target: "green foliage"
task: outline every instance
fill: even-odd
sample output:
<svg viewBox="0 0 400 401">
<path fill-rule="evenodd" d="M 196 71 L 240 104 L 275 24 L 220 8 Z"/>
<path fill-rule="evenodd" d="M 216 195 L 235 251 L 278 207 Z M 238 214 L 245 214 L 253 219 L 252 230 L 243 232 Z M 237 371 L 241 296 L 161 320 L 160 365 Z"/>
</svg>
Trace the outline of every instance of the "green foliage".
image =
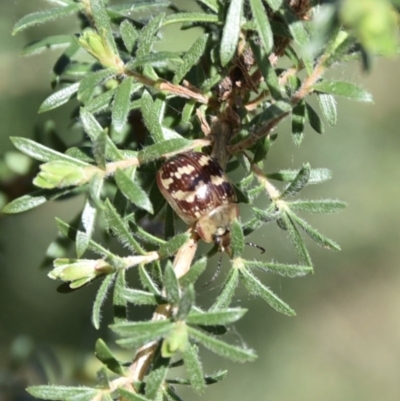
<svg viewBox="0 0 400 401">
<path fill-rule="evenodd" d="M 323 77 L 331 68 L 357 58 L 365 70 L 369 68 L 368 60 L 375 54 L 394 55 L 397 50 L 397 8 L 388 0 L 328 2 L 318 7 L 312 2 L 288 2 L 280 0 L 197 0 L 198 12 L 181 12 L 168 2 L 147 0 L 125 5 L 111 5 L 105 0 L 60 0 L 55 7 L 25 16 L 15 24 L 13 33 L 76 13 L 82 22 L 81 31 L 73 35 L 58 35 L 40 39 L 26 46 L 22 54 L 29 55 L 61 47 L 66 48 L 53 69 L 53 92 L 41 104 L 38 112 L 45 113 L 71 102 L 76 108 L 70 119 L 79 118 L 82 139 L 69 149 L 57 150 L 27 138 L 10 137 L 18 151 L 42 163 L 33 184 L 40 189 L 10 202 L 2 211 L 10 214 L 23 212 L 64 196 L 87 195 L 82 211 L 70 224 L 56 219 L 60 235 L 75 243 L 76 258 L 57 257 L 49 277 L 77 289 L 97 279 L 101 282 L 93 303 L 92 322 L 97 330 L 101 324 L 102 310 L 110 293 L 115 316 L 109 328 L 118 335 L 117 344 L 130 350 L 129 366 L 117 358 L 105 342 L 99 338 L 95 346 L 95 354 L 103 366 L 93 387 L 36 386 L 27 389 L 34 397 L 52 400 L 126 399 L 136 401 L 171 399 L 181 400 L 172 384 L 189 385 L 198 393 L 225 377 L 226 373 L 204 374 L 200 358 L 203 346 L 218 355 L 240 362 L 253 361 L 257 354 L 245 346 L 234 346 L 218 338 L 227 331 L 227 326 L 242 318 L 246 309 L 230 307 L 239 284 L 283 315 L 293 316 L 296 312 L 275 294 L 256 274 L 271 273 L 290 278 L 301 277 L 313 273 L 313 263 L 302 234 L 325 249 L 340 250 L 339 245 L 316 230 L 299 213 L 336 213 L 346 206 L 343 202 L 328 199 L 312 200 L 300 198 L 310 185 L 324 183 L 332 177 L 332 172 L 323 168 L 313 169 L 308 162 L 296 170 L 268 171 L 265 166 L 277 136 L 273 131 L 285 118 L 290 118 L 292 139 L 299 147 L 310 127 L 320 135 L 324 132 L 322 117 L 333 127 L 337 121 L 336 95 L 363 102 L 372 102 L 371 94 L 354 83 L 328 80 Z M 216 248 L 203 255 L 195 255 L 199 239 L 194 224 L 184 233 L 175 234 L 173 209 L 167 206 L 164 235 L 161 239 L 165 200 L 156 186 L 156 172 L 165 158 L 193 149 L 212 155 L 226 172 L 235 171 L 243 177 L 235 186 L 238 203 L 248 203 L 252 215 L 248 221 L 230 221 L 230 245 L 218 244 L 229 256 L 231 267 L 210 309 L 204 310 L 196 300 L 195 286 Z M 255 260 L 245 260 L 243 254 L 247 235 L 258 229 L 285 230 L 298 262 L 287 264 L 260 256 Z M 202 31 L 186 51 L 179 53 L 171 49 L 160 49 L 165 26 Z M 145 322 L 127 318 L 129 305 L 154 307 L 153 317 Z M 128 256 L 119 255 L 102 243 L 104 237 L 92 235 L 101 231 L 112 234 L 125 248 Z M 140 281 L 137 288 L 129 288 L 127 269 L 137 270 Z M 186 366 L 187 378 L 173 378 L 173 368 L 179 364 Z M 263 210 L 252 205 L 262 193 L 270 200 Z M 18 172 L 19 159 L 9 155 L 10 164 Z M 66 251 L 60 236 L 52 245 Z M 310 104 L 312 97 L 318 102 L 321 111 L 316 111 Z"/>
</svg>

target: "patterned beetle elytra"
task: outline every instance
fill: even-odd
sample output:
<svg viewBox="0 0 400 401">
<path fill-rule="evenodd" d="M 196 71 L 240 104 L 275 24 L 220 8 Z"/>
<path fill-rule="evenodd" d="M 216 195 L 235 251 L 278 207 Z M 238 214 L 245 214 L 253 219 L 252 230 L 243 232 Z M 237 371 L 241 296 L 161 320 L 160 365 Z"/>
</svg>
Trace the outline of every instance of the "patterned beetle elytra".
<svg viewBox="0 0 400 401">
<path fill-rule="evenodd" d="M 214 242 L 223 250 L 230 246 L 230 230 L 232 222 L 238 217 L 239 211 L 234 190 L 232 185 L 218 163 L 211 157 L 203 153 L 191 151 L 177 155 L 166 161 L 157 174 L 157 184 L 162 194 L 181 219 L 188 224 L 195 225 L 195 229 L 200 238 L 209 243 Z"/>
</svg>

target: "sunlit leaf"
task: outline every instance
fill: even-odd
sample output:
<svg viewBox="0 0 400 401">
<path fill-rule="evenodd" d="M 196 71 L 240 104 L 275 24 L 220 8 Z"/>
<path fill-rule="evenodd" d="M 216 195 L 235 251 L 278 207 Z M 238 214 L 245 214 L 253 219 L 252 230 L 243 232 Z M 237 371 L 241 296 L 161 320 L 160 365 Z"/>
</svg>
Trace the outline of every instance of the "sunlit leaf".
<svg viewBox="0 0 400 401">
<path fill-rule="evenodd" d="M 40 106 L 39 113 L 48 112 L 46 111 L 52 110 L 59 107 L 68 102 L 73 95 L 78 91 L 80 83 L 78 82 L 66 87 L 59 90 L 54 93 L 47 98 L 45 100 Z"/>
<path fill-rule="evenodd" d="M 215 301 L 210 310 L 218 310 L 226 308 L 230 305 L 231 302 L 239 282 L 239 273 L 237 268 L 231 268 L 227 277 L 223 285 L 222 290 Z"/>
<path fill-rule="evenodd" d="M 303 211 L 311 213 L 334 213 L 338 212 L 342 210 L 346 207 L 346 203 L 339 201 L 326 199 L 328 200 L 298 200 L 287 202 L 288 205 L 291 210 Z"/>
<path fill-rule="evenodd" d="M 196 345 L 188 344 L 182 355 L 187 372 L 189 377 L 190 383 L 194 390 L 199 393 L 203 391 L 205 387 L 204 375 L 201 363 L 198 354 L 198 348 Z"/>
<path fill-rule="evenodd" d="M 266 262 L 258 260 L 254 261 L 242 260 L 243 264 L 247 267 L 252 268 L 256 268 L 265 272 L 278 274 L 282 276 L 289 277 L 300 277 L 304 276 L 313 272 L 312 266 L 304 266 L 300 265 L 286 264 L 271 262 Z"/>
<path fill-rule="evenodd" d="M 69 15 L 82 9 L 84 5 L 81 3 L 75 3 L 67 6 L 54 8 L 29 14 L 21 18 L 14 26 L 12 34 L 14 35 L 30 27 L 37 25 L 63 17 Z"/>
<path fill-rule="evenodd" d="M 303 167 L 298 173 L 296 177 L 294 179 L 284 191 L 281 196 L 282 199 L 293 196 L 302 190 L 307 184 L 310 178 L 311 168 L 309 164 L 308 163 L 303 166 Z"/>
<path fill-rule="evenodd" d="M 131 92 L 133 85 L 133 79 L 128 77 L 123 80 L 118 87 L 116 92 L 112 109 L 112 125 L 115 131 L 119 134 L 121 133 L 126 123 L 130 108 L 130 98 Z"/>
<path fill-rule="evenodd" d="M 243 0 L 231 0 L 227 13 L 224 25 L 220 46 L 220 55 L 221 63 L 224 67 L 229 63 L 234 56 L 236 52 L 237 44 L 238 43 L 242 16 Z"/>
<path fill-rule="evenodd" d="M 323 115 L 330 126 L 333 127 L 336 125 L 337 121 L 337 105 L 335 99 L 332 95 L 324 93 L 317 93 L 318 102 Z"/>
<path fill-rule="evenodd" d="M 296 213 L 289 212 L 291 218 L 309 237 L 319 245 L 324 248 L 337 251 L 340 250 L 340 246 L 335 242 L 326 237 L 321 234 L 305 221 L 295 214 Z"/>
<path fill-rule="evenodd" d="M 63 161 L 80 166 L 88 166 L 88 164 L 82 161 L 56 151 L 34 141 L 26 138 L 18 137 L 10 137 L 11 141 L 17 149 L 26 154 L 37 160 L 45 162 L 56 161 Z"/>
<path fill-rule="evenodd" d="M 372 96 L 369 92 L 357 85 L 352 83 L 339 81 L 323 81 L 316 83 L 313 87 L 315 91 L 346 97 L 350 99 L 362 102 L 373 102 Z"/>
<path fill-rule="evenodd" d="M 232 323 L 240 319 L 247 311 L 247 309 L 239 308 L 232 308 L 228 309 L 220 309 L 207 312 L 200 312 L 192 311 L 189 315 L 186 320 L 188 324 L 194 324 L 204 326 L 224 325 Z"/>
<path fill-rule="evenodd" d="M 190 337 L 196 340 L 210 350 L 215 353 L 219 355 L 232 360 L 236 362 L 244 362 L 256 360 L 257 356 L 252 349 L 239 348 L 226 343 L 200 331 L 191 327 L 188 327 Z"/>
<path fill-rule="evenodd" d="M 102 283 L 97 292 L 92 311 L 92 323 L 94 327 L 98 330 L 100 328 L 101 314 L 101 309 L 103 305 L 108 294 L 110 288 L 115 278 L 115 274 L 108 274 L 104 279 Z"/>
<path fill-rule="evenodd" d="M 269 21 L 267 16 L 266 11 L 262 4 L 261 0 L 249 0 L 250 4 L 255 23 L 262 43 L 266 54 L 268 55 L 271 53 L 273 46 L 273 35 Z"/>
<path fill-rule="evenodd" d="M 30 43 L 24 47 L 21 54 L 24 56 L 29 55 L 42 53 L 41 52 L 47 50 L 52 50 L 68 46 L 70 45 L 73 39 L 72 35 L 56 35 L 54 36 L 50 36 L 40 39 L 34 41 L 34 42 Z"/>
<path fill-rule="evenodd" d="M 147 194 L 143 189 L 139 187 L 137 183 L 129 177 L 123 170 L 117 169 L 117 170 L 114 176 L 118 187 L 125 196 L 133 203 L 138 207 L 147 211 L 150 213 L 153 213 L 153 208 Z"/>
<path fill-rule="evenodd" d="M 239 270 L 244 283 L 250 294 L 261 297 L 264 300 L 273 308 L 277 311 L 284 314 L 288 316 L 295 316 L 295 311 L 268 288 L 261 283 L 259 279 L 252 274 L 247 268 L 244 267 Z"/>
<path fill-rule="evenodd" d="M 182 62 L 176 71 L 173 81 L 176 84 L 178 84 L 198 61 L 203 54 L 206 47 L 207 42 L 209 35 L 205 34 L 197 38 L 196 40 L 182 58 Z"/>
<path fill-rule="evenodd" d="M 43 204 L 49 201 L 54 200 L 67 194 L 71 192 L 74 189 L 72 188 L 63 189 L 39 190 L 23 196 L 14 200 L 6 205 L 4 207 L 1 211 L 2 213 L 13 214 L 24 212 L 30 210 Z"/>
</svg>

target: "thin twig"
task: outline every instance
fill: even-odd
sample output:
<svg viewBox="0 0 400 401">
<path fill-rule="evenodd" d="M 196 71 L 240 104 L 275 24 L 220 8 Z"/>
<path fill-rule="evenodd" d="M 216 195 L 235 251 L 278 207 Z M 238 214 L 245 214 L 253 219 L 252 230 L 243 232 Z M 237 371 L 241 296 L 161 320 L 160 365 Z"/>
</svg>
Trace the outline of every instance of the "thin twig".
<svg viewBox="0 0 400 401">
<path fill-rule="evenodd" d="M 130 373 L 129 378 L 131 383 L 143 380 L 144 377 L 152 361 L 158 346 L 158 341 L 153 341 L 140 348 L 129 368 Z M 186 274 L 189 270 L 196 252 L 198 240 L 197 234 L 192 233 L 192 235 L 188 240 L 178 251 L 174 260 L 173 267 L 175 274 L 178 279 Z M 168 304 L 158 305 L 155 311 L 152 318 L 153 321 L 168 319 L 172 313 L 172 305 Z"/>
</svg>

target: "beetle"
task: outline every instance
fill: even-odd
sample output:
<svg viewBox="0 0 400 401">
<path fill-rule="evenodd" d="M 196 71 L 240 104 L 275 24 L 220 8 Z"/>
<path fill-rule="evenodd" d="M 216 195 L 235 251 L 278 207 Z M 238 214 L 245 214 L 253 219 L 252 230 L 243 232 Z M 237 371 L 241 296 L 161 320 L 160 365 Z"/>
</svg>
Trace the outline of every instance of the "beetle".
<svg viewBox="0 0 400 401">
<path fill-rule="evenodd" d="M 157 184 L 163 196 L 181 219 L 186 223 L 193 226 L 199 237 L 208 243 L 214 242 L 221 251 L 228 250 L 231 242 L 230 233 L 232 222 L 239 217 L 239 209 L 234 189 L 228 178 L 217 161 L 209 155 L 199 152 L 189 151 L 175 156 L 167 160 L 157 172 Z"/>
</svg>

